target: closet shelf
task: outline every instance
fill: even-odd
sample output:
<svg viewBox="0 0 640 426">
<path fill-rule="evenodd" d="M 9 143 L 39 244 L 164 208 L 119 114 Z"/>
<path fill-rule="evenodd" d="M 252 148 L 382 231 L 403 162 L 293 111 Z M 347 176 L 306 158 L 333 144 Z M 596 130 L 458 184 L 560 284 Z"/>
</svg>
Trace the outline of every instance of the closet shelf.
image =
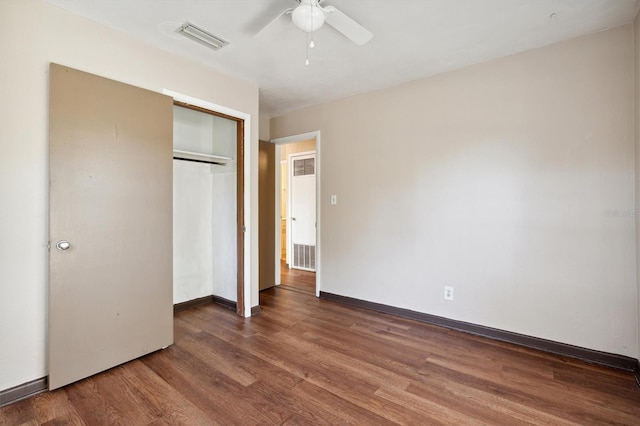
<svg viewBox="0 0 640 426">
<path fill-rule="evenodd" d="M 179 150 L 173 150 L 173 158 L 181 160 L 192 161 L 215 164 L 221 165 L 225 165 L 232 160 L 232 158 L 223 156 L 213 155 L 194 152 Z"/>
</svg>

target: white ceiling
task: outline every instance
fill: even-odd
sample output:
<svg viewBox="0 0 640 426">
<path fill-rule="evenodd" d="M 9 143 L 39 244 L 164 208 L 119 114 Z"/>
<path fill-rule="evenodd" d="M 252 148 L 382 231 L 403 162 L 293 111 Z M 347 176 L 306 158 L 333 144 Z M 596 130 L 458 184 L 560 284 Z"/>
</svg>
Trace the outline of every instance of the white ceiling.
<svg viewBox="0 0 640 426">
<path fill-rule="evenodd" d="M 50 0 L 49 1 L 72 12 L 128 33 L 157 47 L 200 62 L 225 73 L 255 83 L 260 89 L 260 112 L 274 117 L 288 111 L 394 85 L 632 22 L 640 0 L 326 0 L 321 4 L 335 6 L 373 33 L 374 37 L 368 44 L 359 47 L 326 24 L 314 35 L 316 47 L 310 51 L 310 65 L 305 67 L 306 34 L 292 24 L 289 16 L 284 16 L 255 37 L 257 31 L 283 10 L 298 5 L 295 0 Z M 189 21 L 230 42 L 228 46 L 216 52 L 177 34 L 173 31 L 185 21 Z"/>
</svg>

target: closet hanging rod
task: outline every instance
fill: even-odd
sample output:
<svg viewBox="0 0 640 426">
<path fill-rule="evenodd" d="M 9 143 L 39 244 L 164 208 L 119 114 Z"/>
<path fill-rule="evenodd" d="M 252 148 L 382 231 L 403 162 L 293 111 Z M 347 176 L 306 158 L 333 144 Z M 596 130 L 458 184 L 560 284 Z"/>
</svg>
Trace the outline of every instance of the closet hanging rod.
<svg viewBox="0 0 640 426">
<path fill-rule="evenodd" d="M 222 162 L 217 162 L 210 160 L 201 160 L 184 158 L 176 157 L 174 155 L 173 159 L 176 160 L 183 161 L 200 163 L 217 165 L 226 166 L 226 163 Z"/>
<path fill-rule="evenodd" d="M 173 158 L 179 160 L 190 161 L 194 162 L 207 163 L 221 165 L 227 165 L 225 164 L 233 159 L 228 157 L 200 153 L 180 150 L 173 150 Z"/>
</svg>

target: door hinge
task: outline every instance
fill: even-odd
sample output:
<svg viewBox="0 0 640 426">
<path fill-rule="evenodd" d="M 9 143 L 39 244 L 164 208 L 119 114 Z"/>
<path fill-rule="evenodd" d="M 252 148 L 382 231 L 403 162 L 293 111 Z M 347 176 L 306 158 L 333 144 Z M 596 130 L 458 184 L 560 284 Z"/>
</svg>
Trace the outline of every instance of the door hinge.
<svg viewBox="0 0 640 426">
<path fill-rule="evenodd" d="M 242 230 L 244 232 L 246 232 L 246 226 L 243 225 Z"/>
</svg>

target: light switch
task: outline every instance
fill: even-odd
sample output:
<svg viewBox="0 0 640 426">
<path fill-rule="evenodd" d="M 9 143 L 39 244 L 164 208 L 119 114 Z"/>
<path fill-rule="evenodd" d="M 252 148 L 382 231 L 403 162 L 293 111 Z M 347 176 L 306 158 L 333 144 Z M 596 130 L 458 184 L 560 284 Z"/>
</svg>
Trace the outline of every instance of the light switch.
<svg viewBox="0 0 640 426">
<path fill-rule="evenodd" d="M 331 195 L 331 205 L 337 205 L 337 195 Z"/>
</svg>

